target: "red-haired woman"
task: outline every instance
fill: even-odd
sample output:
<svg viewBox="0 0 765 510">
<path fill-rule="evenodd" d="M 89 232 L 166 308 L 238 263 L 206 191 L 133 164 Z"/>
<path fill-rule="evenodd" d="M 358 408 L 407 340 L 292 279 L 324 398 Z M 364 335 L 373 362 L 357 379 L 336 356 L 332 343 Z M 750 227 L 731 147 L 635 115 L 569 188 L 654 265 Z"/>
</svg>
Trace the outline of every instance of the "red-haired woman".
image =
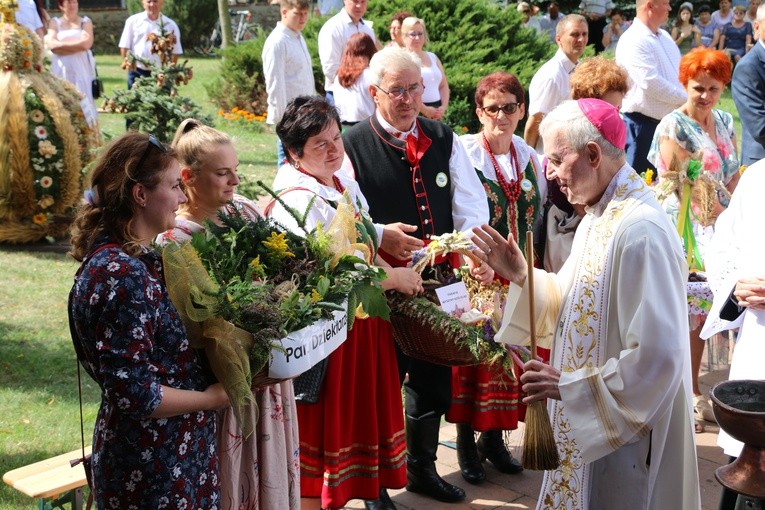
<svg viewBox="0 0 765 510">
<path fill-rule="evenodd" d="M 525 242 L 525 232 L 532 227 L 541 233 L 541 208 L 546 196 L 546 184 L 535 150 L 513 133 L 526 112 L 523 87 L 514 75 L 499 71 L 480 79 L 475 93 L 476 113 L 483 127 L 481 133 L 464 135 L 460 139 L 486 191 L 490 212 L 490 225 L 506 237 L 511 233 L 523 249 Z M 523 468 L 506 449 L 501 431 L 517 429 L 520 407 L 520 389 L 518 384 L 484 366 L 453 367 L 452 382 L 452 404 L 446 415 L 447 420 L 457 424 L 457 456 L 463 478 L 470 483 L 478 483 L 485 479 L 485 472 L 480 460 L 489 459 L 499 471 L 512 474 L 520 472 Z M 473 431 L 480 431 L 481 435 L 476 445 Z"/>
<path fill-rule="evenodd" d="M 372 81 L 369 69 L 369 61 L 377 50 L 375 43 L 369 36 L 363 33 L 356 33 L 349 38 L 344 48 L 333 89 L 336 106 L 339 112 L 341 121 L 344 126 L 350 126 L 371 116 L 375 109 L 375 104 L 369 91 Z"/>
<path fill-rule="evenodd" d="M 669 171 L 673 158 L 685 169 L 690 160 L 700 161 L 703 170 L 732 192 L 739 180 L 739 163 L 732 115 L 715 108 L 725 87 L 730 81 L 732 73 L 732 63 L 724 52 L 706 48 L 696 48 L 681 58 L 679 77 L 687 92 L 689 98 L 681 107 L 664 117 L 657 127 L 648 158 L 656 167 L 660 176 Z M 691 307 L 691 352 L 692 384 L 697 433 L 703 431 L 703 420 L 714 421 L 711 406 L 699 389 L 698 376 L 704 345 L 699 336 L 706 314 L 705 310 Z M 713 232 L 713 225 L 704 226 L 694 220 L 693 227 L 703 257 L 704 245 Z M 718 192 L 714 210 L 714 217 L 728 205 L 729 198 L 724 192 Z M 674 196 L 664 203 L 671 215 L 679 212 L 679 200 Z M 695 208 L 700 204 L 693 203 Z"/>
</svg>

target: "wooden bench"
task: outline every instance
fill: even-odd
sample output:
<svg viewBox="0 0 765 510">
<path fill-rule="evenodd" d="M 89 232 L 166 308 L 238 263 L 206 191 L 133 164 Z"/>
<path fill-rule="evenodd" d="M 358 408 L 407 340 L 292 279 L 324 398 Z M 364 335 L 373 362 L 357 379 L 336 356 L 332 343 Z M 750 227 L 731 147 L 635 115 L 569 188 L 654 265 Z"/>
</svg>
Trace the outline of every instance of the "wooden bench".
<svg viewBox="0 0 765 510">
<path fill-rule="evenodd" d="M 39 510 L 63 509 L 65 504 L 70 504 L 72 510 L 81 510 L 83 506 L 83 499 L 82 488 L 87 485 L 87 481 L 83 464 L 79 463 L 72 468 L 70 461 L 80 459 L 83 451 L 78 449 L 71 452 L 47 459 L 9 471 L 3 477 L 4 482 L 15 489 L 33 498 L 38 499 Z M 89 445 L 85 450 L 86 455 L 92 451 Z"/>
</svg>

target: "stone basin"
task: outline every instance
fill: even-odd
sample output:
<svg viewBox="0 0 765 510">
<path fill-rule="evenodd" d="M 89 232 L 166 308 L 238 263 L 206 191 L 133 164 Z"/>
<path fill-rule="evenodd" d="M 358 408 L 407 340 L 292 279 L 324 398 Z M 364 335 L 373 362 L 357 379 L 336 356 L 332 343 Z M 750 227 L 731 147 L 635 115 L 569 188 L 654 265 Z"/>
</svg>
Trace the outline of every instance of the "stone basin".
<svg viewBox="0 0 765 510">
<path fill-rule="evenodd" d="M 742 451 L 738 458 L 731 464 L 718 468 L 715 473 L 716 478 L 722 485 L 735 492 L 755 499 L 765 499 L 765 381 L 749 380 L 733 380 L 717 383 L 710 392 L 715 418 L 722 429 L 732 437 L 744 443 Z"/>
</svg>

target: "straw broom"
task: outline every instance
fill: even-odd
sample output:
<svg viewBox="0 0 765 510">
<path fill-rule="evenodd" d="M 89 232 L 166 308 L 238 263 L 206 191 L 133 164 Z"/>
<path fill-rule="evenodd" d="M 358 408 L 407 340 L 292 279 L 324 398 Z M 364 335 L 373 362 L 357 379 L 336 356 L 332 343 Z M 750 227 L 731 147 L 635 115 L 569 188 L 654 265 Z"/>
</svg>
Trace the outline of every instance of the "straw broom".
<svg viewBox="0 0 765 510">
<path fill-rule="evenodd" d="M 549 470 L 557 468 L 560 462 L 558 453 L 548 412 L 544 401 L 535 401 L 527 406 L 525 418 L 524 446 L 523 450 L 522 461 L 524 468 L 532 470 Z M 530 229 L 526 234 L 526 243 L 525 247 L 528 272 L 529 303 L 530 317 L 530 346 L 532 359 L 537 357 L 536 340 L 533 271 L 534 263 L 533 233 Z"/>
</svg>

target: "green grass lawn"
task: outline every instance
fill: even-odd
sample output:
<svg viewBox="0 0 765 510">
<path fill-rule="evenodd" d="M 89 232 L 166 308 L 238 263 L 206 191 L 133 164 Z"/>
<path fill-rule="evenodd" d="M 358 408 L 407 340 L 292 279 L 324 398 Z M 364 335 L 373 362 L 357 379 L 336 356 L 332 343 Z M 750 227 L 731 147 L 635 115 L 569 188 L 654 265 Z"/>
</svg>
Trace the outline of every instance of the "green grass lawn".
<svg viewBox="0 0 765 510">
<path fill-rule="evenodd" d="M 208 97 L 205 86 L 217 79 L 220 60 L 215 58 L 190 58 L 189 64 L 194 68 L 194 77 L 187 85 L 180 88 L 178 93 L 192 98 L 202 108 L 204 113 L 212 117 L 217 127 L 234 137 L 240 164 L 240 171 L 246 178 L 261 179 L 270 184 L 275 174 L 276 166 L 276 137 L 272 127 L 264 125 L 264 132 L 260 133 L 228 122 L 218 116 L 218 108 Z M 96 57 L 99 74 L 104 83 L 105 95 L 109 96 L 117 88 L 127 89 L 126 77 L 127 73 L 120 68 L 121 60 L 120 55 L 100 55 Z M 123 114 L 101 112 L 99 116 L 102 131 L 106 137 L 118 136 L 125 131 L 125 122 Z M 96 100 L 98 107 L 101 101 Z"/>
<path fill-rule="evenodd" d="M 0 473 L 76 449 L 80 443 L 79 404 L 76 371 L 76 360 L 69 335 L 66 307 L 67 296 L 78 264 L 64 254 L 66 242 L 56 245 L 40 245 L 16 247 L 0 244 L 0 379 Z M 249 180 L 261 179 L 270 184 L 276 171 L 276 136 L 270 128 L 259 134 L 246 128 L 224 124 L 217 114 L 217 108 L 208 98 L 204 85 L 216 78 L 219 59 L 190 59 L 196 75 L 180 93 L 192 97 L 216 122 L 217 126 L 234 137 L 240 161 L 240 173 Z M 119 87 L 126 88 L 126 72 L 119 68 L 121 58 L 115 55 L 97 56 L 99 75 L 104 82 L 106 96 Z M 94 421 L 100 397 L 97 385 L 83 372 L 86 444 L 90 444 Z M 38 505 L 35 501 L 4 484 L 0 484 L 0 510 L 35 509 Z M 124 115 L 102 112 L 98 119 L 106 137 L 117 136 L 124 132 Z"/>
</svg>

